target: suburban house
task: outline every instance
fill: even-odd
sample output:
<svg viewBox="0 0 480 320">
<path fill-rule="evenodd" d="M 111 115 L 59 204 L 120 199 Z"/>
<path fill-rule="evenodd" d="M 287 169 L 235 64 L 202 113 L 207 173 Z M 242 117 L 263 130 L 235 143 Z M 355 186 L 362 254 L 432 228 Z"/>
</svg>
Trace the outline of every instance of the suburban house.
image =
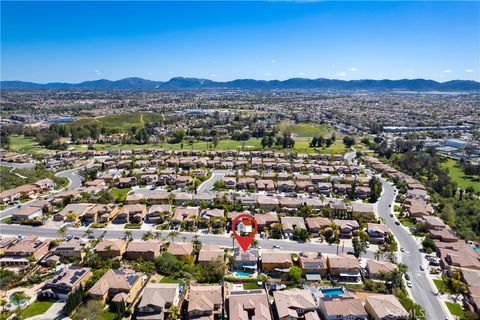
<svg viewBox="0 0 480 320">
<path fill-rule="evenodd" d="M 37 236 L 33 235 L 25 238 L 15 243 L 9 247 L 4 250 L 4 256 L 0 260 L 0 266 L 16 268 L 22 268 L 28 266 L 30 263 L 30 259 L 37 261 L 44 257 L 48 253 L 49 249 L 50 240 L 39 240 Z"/>
<path fill-rule="evenodd" d="M 80 219 L 93 207 L 94 207 L 94 204 L 86 203 L 72 203 L 67 205 L 64 209 L 54 215 L 54 220 L 57 221 L 65 221 L 76 222 Z"/>
<path fill-rule="evenodd" d="M 305 225 L 304 220 L 302 217 L 298 217 L 286 216 L 285 217 L 281 217 L 281 222 L 283 226 L 283 231 L 286 238 L 290 239 L 293 235 L 294 230 L 298 228 L 303 230 L 307 230 Z"/>
<path fill-rule="evenodd" d="M 306 279 L 310 281 L 317 281 L 321 280 L 321 277 L 326 276 L 328 268 L 327 264 L 327 260 L 326 256 L 322 255 L 321 253 L 311 252 L 301 252 L 298 257 L 299 265 L 302 270 L 303 275 L 305 275 Z"/>
<path fill-rule="evenodd" d="M 329 218 L 323 217 L 309 217 L 305 219 L 308 230 L 311 233 L 312 237 L 318 237 L 320 234 L 321 230 L 322 230 L 329 227 L 332 222 Z"/>
<path fill-rule="evenodd" d="M 269 210 L 276 210 L 278 207 L 279 209 L 279 201 L 277 198 L 268 196 L 259 196 L 257 199 L 257 203 L 260 209 Z"/>
<path fill-rule="evenodd" d="M 132 270 L 120 269 L 109 269 L 90 289 L 88 292 L 91 298 L 105 302 L 108 298 L 114 303 L 119 303 L 123 301 L 127 306 L 134 300 L 142 287 L 144 280 L 144 274 Z"/>
<path fill-rule="evenodd" d="M 95 246 L 95 251 L 100 257 L 104 259 L 108 259 L 120 257 L 125 253 L 127 245 L 127 241 L 120 239 L 104 239 Z"/>
<path fill-rule="evenodd" d="M 141 259 L 145 261 L 152 261 L 156 258 L 160 256 L 162 247 L 162 242 L 159 240 L 155 240 L 151 239 L 146 241 L 133 241 L 129 242 L 127 248 L 125 252 L 125 258 L 131 260 L 136 260 Z"/>
<path fill-rule="evenodd" d="M 288 272 L 292 264 L 291 254 L 288 252 L 276 249 L 261 250 L 261 267 L 263 272 L 270 273 L 284 273 Z"/>
<path fill-rule="evenodd" d="M 328 269 L 330 276 L 337 278 L 341 281 L 348 281 L 357 282 L 361 277 L 360 271 L 360 267 L 358 259 L 354 256 L 346 254 L 340 254 L 342 255 L 328 256 L 327 263 Z"/>
<path fill-rule="evenodd" d="M 119 212 L 119 208 L 113 205 L 109 204 L 97 204 L 90 209 L 84 214 L 83 218 L 86 223 L 104 223 L 109 222 L 116 218 Z"/>
<path fill-rule="evenodd" d="M 217 261 L 223 261 L 224 259 L 224 250 L 222 249 L 218 246 L 215 245 L 203 244 L 199 252 L 197 262 L 200 263 L 205 263 Z"/>
<path fill-rule="evenodd" d="M 208 285 L 206 286 L 191 286 L 189 296 L 188 308 L 187 310 L 189 319 L 213 319 L 215 316 L 218 317 L 222 314 L 223 306 L 222 287 L 219 285 Z"/>
<path fill-rule="evenodd" d="M 85 254 L 83 250 L 84 245 L 83 245 L 82 241 L 81 241 L 77 239 L 71 239 L 71 240 L 64 242 L 60 242 L 57 247 L 53 250 L 53 253 L 58 256 L 66 258 L 75 257 L 81 260 Z"/>
<path fill-rule="evenodd" d="M 371 295 L 366 298 L 365 305 L 365 309 L 370 316 L 374 320 L 405 320 L 409 318 L 409 312 L 404 308 L 400 302 L 394 295 L 389 294 L 387 295 Z"/>
<path fill-rule="evenodd" d="M 275 223 L 278 223 L 279 221 L 277 213 L 273 212 L 269 212 L 264 214 L 258 213 L 254 215 L 254 217 L 257 223 L 258 230 L 259 232 L 263 231 L 266 226 L 270 226 Z"/>
<path fill-rule="evenodd" d="M 273 294 L 275 302 L 274 304 L 279 320 L 303 319 L 316 320 L 321 320 L 317 312 L 317 306 L 311 294 L 308 290 L 295 288 L 297 289 L 293 289 L 282 291 L 274 291 Z"/>
<path fill-rule="evenodd" d="M 12 222 L 16 222 L 20 223 L 20 222 L 28 220 L 32 220 L 40 218 L 43 216 L 43 208 L 24 206 L 17 211 L 13 213 L 12 212 L 11 218 Z"/>
<path fill-rule="evenodd" d="M 233 270 L 238 271 L 242 271 L 252 273 L 256 272 L 258 269 L 258 249 L 249 248 L 247 251 L 243 251 L 240 247 L 235 247 L 233 256 L 234 258 L 234 262 L 232 266 Z"/>
<path fill-rule="evenodd" d="M 51 300 L 62 299 L 67 299 L 69 295 L 79 288 L 80 286 L 85 284 L 91 275 L 90 268 L 83 268 L 71 266 L 70 267 L 66 266 L 61 270 L 51 279 L 47 281 L 38 294 L 38 297 Z"/>
<path fill-rule="evenodd" d="M 172 255 L 189 263 L 193 263 L 195 258 L 193 252 L 193 243 L 189 242 L 170 242 L 168 247 L 167 252 Z"/>
<path fill-rule="evenodd" d="M 180 291 L 179 284 L 175 283 L 148 283 L 143 291 L 143 295 L 137 307 L 136 319 L 141 320 L 161 320 L 169 318 L 170 309 L 174 306 L 179 308 L 180 302 Z"/>
<path fill-rule="evenodd" d="M 222 209 L 203 209 L 205 210 L 201 210 L 200 217 L 200 226 L 203 227 L 208 227 L 211 221 L 212 223 L 213 221 L 212 226 L 214 228 L 219 228 L 223 227 L 224 210 Z"/>
<path fill-rule="evenodd" d="M 131 205 L 124 205 L 120 210 L 115 220 L 115 222 L 120 223 L 142 223 L 144 220 L 146 216 L 147 212 L 146 206 L 142 204 L 135 204 Z"/>
<path fill-rule="evenodd" d="M 340 231 L 340 238 L 350 238 L 358 231 L 360 227 L 358 222 L 355 220 L 346 220 L 334 219 L 333 222 L 335 224 L 339 227 Z"/>
<path fill-rule="evenodd" d="M 384 243 L 387 236 L 390 232 L 388 226 L 384 224 L 368 223 L 367 226 L 367 234 L 369 235 L 369 239 L 370 243 L 375 244 L 382 244 Z"/>
<path fill-rule="evenodd" d="M 172 205 L 165 204 L 161 204 L 159 205 L 153 205 L 149 210 L 147 214 L 147 221 L 151 223 L 155 223 L 157 224 L 165 222 L 165 218 L 170 217 L 172 213 Z"/>
<path fill-rule="evenodd" d="M 121 189 L 126 188 L 130 188 L 136 185 L 137 185 L 137 181 L 136 177 L 121 177 L 123 178 L 119 178 L 117 183 L 117 187 Z"/>
<path fill-rule="evenodd" d="M 349 320 L 353 319 L 358 320 L 368 320 L 368 315 L 363 305 L 361 300 L 353 296 L 345 295 L 347 296 L 337 296 L 330 298 L 325 297 L 320 300 L 319 309 L 322 315 L 322 319 L 329 320 Z"/>
<path fill-rule="evenodd" d="M 271 313 L 270 306 L 266 292 L 263 290 L 248 290 L 250 291 L 231 292 L 228 298 L 229 306 L 229 319 L 248 320 L 252 319 L 265 320 L 273 320 Z"/>
<path fill-rule="evenodd" d="M 395 270 L 396 266 L 396 265 L 388 261 L 382 261 L 384 260 L 379 261 L 368 259 L 367 262 L 366 267 L 366 271 L 370 279 L 377 279 L 378 274 L 381 273 L 389 273 Z"/>
<path fill-rule="evenodd" d="M 195 218 L 199 215 L 200 209 L 199 207 L 177 207 L 171 220 L 173 224 L 180 224 L 183 222 L 191 223 L 195 224 Z"/>
</svg>

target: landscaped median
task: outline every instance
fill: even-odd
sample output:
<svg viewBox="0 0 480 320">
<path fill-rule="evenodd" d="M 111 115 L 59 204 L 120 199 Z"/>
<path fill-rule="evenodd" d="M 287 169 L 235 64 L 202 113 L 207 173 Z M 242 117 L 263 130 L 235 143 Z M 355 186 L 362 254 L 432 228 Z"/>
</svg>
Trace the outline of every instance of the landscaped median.
<svg viewBox="0 0 480 320">
<path fill-rule="evenodd" d="M 446 301 L 445 303 L 447 306 L 451 314 L 456 317 L 463 319 L 465 318 L 465 314 L 460 304 Z"/>
</svg>

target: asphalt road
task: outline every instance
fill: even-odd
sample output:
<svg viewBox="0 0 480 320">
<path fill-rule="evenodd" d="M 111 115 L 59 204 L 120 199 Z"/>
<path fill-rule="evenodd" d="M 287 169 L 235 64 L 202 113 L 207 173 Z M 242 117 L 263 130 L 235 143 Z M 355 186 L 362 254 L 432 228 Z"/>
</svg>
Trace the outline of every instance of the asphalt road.
<svg viewBox="0 0 480 320">
<path fill-rule="evenodd" d="M 282 247 L 283 250 L 294 252 L 319 252 L 333 254 L 337 254 L 337 246 L 324 243 L 300 243 L 288 240 L 258 239 L 261 247 L 265 249 L 269 249 L 276 245 Z M 52 227 L 37 227 L 17 225 L 0 225 L 0 233 L 3 235 L 16 235 L 21 234 L 25 236 L 34 235 L 47 238 L 54 238 L 58 237 L 58 228 Z M 227 235 L 200 234 L 196 233 L 180 232 L 179 234 L 178 241 L 191 241 L 196 234 L 200 242 L 207 244 L 213 244 L 226 247 L 232 246 L 232 238 Z M 94 237 L 98 237 L 103 234 L 105 238 L 114 239 L 122 238 L 127 230 L 97 229 L 92 229 Z M 85 236 L 85 232 L 86 228 L 73 228 L 67 230 L 66 234 L 76 236 Z M 132 237 L 139 240 L 146 231 L 131 229 Z M 164 239 L 168 235 L 169 231 L 158 231 Z M 343 249 L 345 252 L 354 250 L 346 245 Z M 373 258 L 373 252 L 368 252 L 367 257 Z M 338 252 L 342 254 L 342 244 L 339 245 Z"/>
<path fill-rule="evenodd" d="M 0 161 L 0 166 L 5 166 L 13 168 L 28 169 L 34 168 L 36 165 L 36 163 L 16 163 Z"/>
<path fill-rule="evenodd" d="M 56 176 L 61 177 L 67 178 L 69 180 L 69 184 L 67 188 L 67 190 L 72 190 L 82 185 L 82 178 L 79 174 L 79 168 L 75 168 L 56 173 Z"/>
<path fill-rule="evenodd" d="M 412 283 L 411 291 L 413 296 L 413 300 L 424 307 L 426 313 L 427 319 L 437 320 L 438 319 L 447 319 L 451 318 L 450 314 L 445 312 L 444 308 L 438 299 L 433 293 L 431 283 L 427 276 L 426 271 L 420 271 L 420 265 L 426 266 L 426 261 L 419 250 L 419 247 L 412 235 L 401 225 L 396 225 L 394 218 L 390 217 L 393 208 L 388 206 L 393 204 L 396 194 L 393 186 L 382 178 L 383 193 L 377 205 L 377 211 L 380 217 L 384 218 L 384 221 L 395 235 L 400 245 L 405 251 L 402 255 L 402 263 L 406 264 L 409 269 L 408 273 Z"/>
<path fill-rule="evenodd" d="M 211 193 L 215 192 L 214 189 L 214 185 L 216 181 L 220 180 L 224 177 L 227 172 L 226 170 L 213 170 L 212 172 L 212 176 L 208 180 L 204 182 L 198 187 L 197 192 L 197 193 L 201 194 L 202 193 Z"/>
</svg>

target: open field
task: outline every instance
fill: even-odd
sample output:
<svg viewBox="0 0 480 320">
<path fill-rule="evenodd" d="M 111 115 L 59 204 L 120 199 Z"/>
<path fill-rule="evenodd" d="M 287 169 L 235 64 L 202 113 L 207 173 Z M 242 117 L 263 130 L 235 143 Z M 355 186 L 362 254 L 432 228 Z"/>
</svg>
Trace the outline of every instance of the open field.
<svg viewBox="0 0 480 320">
<path fill-rule="evenodd" d="M 448 175 L 457 183 L 460 188 L 465 189 L 469 187 L 473 187 L 476 192 L 480 191 L 480 179 L 475 179 L 471 176 L 467 176 L 461 168 L 457 166 L 457 160 L 449 159 L 445 162 L 441 163 L 441 167 L 448 169 Z"/>
<path fill-rule="evenodd" d="M 130 131 L 131 127 L 140 128 L 144 127 L 144 124 L 147 123 L 159 122 L 163 120 L 163 115 L 158 113 L 124 113 L 112 115 L 103 116 L 92 118 L 93 117 L 82 118 L 68 125 L 71 127 L 81 128 L 82 127 L 95 124 L 102 128 L 113 130 L 117 130 L 118 132 L 125 131 Z"/>
<path fill-rule="evenodd" d="M 287 131 L 291 132 L 294 137 L 308 137 L 323 136 L 324 138 L 328 138 L 335 132 L 334 129 L 327 125 L 323 125 L 306 123 L 301 123 L 297 124 L 280 124 L 279 127 L 280 131 Z"/>
<path fill-rule="evenodd" d="M 16 169 L 12 171 L 12 168 L 3 166 L 0 166 L 0 174 L 1 178 L 0 191 L 11 189 L 22 185 L 32 183 L 42 179 L 47 178 L 54 180 L 57 184 L 57 188 L 65 187 L 68 183 L 68 179 L 60 177 L 56 177 L 53 172 L 47 169 L 39 167 L 32 169 Z M 20 176 L 16 175 L 15 173 L 19 174 Z M 26 178 L 19 177 L 21 176 Z"/>
<path fill-rule="evenodd" d="M 16 135 L 12 135 L 11 137 L 10 135 L 10 151 L 30 154 L 42 152 L 46 150 L 44 147 L 38 145 L 38 143 L 31 137 L 20 136 Z"/>
</svg>

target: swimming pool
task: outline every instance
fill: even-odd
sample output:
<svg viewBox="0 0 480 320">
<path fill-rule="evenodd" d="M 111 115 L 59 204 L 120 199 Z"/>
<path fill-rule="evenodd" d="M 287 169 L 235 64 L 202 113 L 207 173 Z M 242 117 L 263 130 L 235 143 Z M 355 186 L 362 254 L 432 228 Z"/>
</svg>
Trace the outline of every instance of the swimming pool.
<svg viewBox="0 0 480 320">
<path fill-rule="evenodd" d="M 344 294 L 344 289 L 341 287 L 337 287 L 335 288 L 324 288 L 320 289 L 320 290 L 324 296 L 338 296 Z"/>
<path fill-rule="evenodd" d="M 235 271 L 233 274 L 234 276 L 239 278 L 244 277 L 250 277 L 253 275 L 249 273 L 244 271 Z"/>
</svg>

